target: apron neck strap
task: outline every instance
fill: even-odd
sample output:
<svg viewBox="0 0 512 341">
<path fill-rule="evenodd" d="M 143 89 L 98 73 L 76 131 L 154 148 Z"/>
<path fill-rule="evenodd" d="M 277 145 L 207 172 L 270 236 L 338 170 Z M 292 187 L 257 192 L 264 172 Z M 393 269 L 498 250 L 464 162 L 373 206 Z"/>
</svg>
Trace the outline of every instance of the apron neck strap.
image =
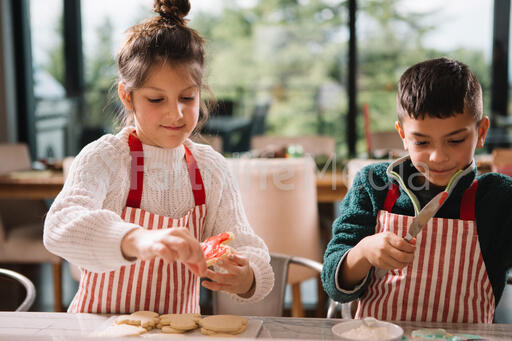
<svg viewBox="0 0 512 341">
<path fill-rule="evenodd" d="M 189 149 L 185 145 L 185 157 L 191 184 L 195 202 L 195 205 L 198 206 L 205 204 L 205 193 L 203 181 L 196 161 Z"/>
<path fill-rule="evenodd" d="M 144 159 L 143 154 L 143 147 L 141 142 L 136 135 L 135 130 L 128 136 L 128 142 L 130 149 L 131 164 L 130 177 L 130 188 L 129 193 L 127 199 L 126 206 L 129 207 L 140 208 L 143 186 Z"/>
<path fill-rule="evenodd" d="M 126 207 L 140 208 L 143 188 L 144 160 L 143 147 L 134 130 L 128 137 L 128 142 L 130 150 L 131 163 L 130 178 L 130 188 L 126 203 Z M 198 206 L 205 204 L 205 193 L 203 181 L 196 161 L 189 149 L 185 145 L 185 158 L 192 188 L 194 197 L 195 205 Z"/>
<path fill-rule="evenodd" d="M 397 199 L 399 198 L 400 194 L 399 186 L 397 184 L 393 183 L 392 183 L 390 188 L 389 188 L 387 193 L 386 196 L 383 209 L 386 211 L 391 212 L 394 205 Z"/>
<path fill-rule="evenodd" d="M 460 218 L 463 220 L 475 220 L 475 212 L 476 194 L 478 186 L 478 182 L 475 178 L 470 187 L 465 191 L 461 201 L 460 212 Z"/>
<path fill-rule="evenodd" d="M 461 203 L 460 210 L 460 219 L 465 220 L 475 220 L 475 211 L 476 193 L 478 186 L 478 182 L 476 178 L 469 188 L 464 192 Z M 383 209 L 386 211 L 391 212 L 394 205 L 400 194 L 399 186 L 393 183 L 387 192 L 385 200 Z"/>
</svg>

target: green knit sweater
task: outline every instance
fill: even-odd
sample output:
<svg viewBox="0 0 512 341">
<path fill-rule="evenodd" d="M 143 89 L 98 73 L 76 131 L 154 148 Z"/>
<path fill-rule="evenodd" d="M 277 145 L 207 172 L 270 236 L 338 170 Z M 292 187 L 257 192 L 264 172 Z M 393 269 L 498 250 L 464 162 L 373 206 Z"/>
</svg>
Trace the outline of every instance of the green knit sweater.
<svg viewBox="0 0 512 341">
<path fill-rule="evenodd" d="M 390 182 L 400 184 L 394 179 L 390 179 L 386 173 L 389 163 L 378 163 L 363 168 L 357 175 L 351 188 L 341 204 L 341 216 L 337 218 L 333 224 L 332 237 L 324 256 L 324 265 L 322 273 L 322 281 L 325 290 L 332 299 L 341 302 L 348 302 L 356 299 L 362 295 L 366 289 L 369 276 L 358 289 L 351 292 L 338 291 L 336 283 L 340 287 L 336 274 L 337 267 L 343 255 L 365 237 L 374 234 L 378 212 L 382 209 Z M 479 241 L 487 272 L 490 280 L 497 305 L 502 295 L 506 280 L 507 271 L 512 265 L 512 178 L 496 173 L 489 173 L 477 177 L 478 184 L 475 207 L 475 216 Z M 454 186 L 449 197 L 437 213 L 435 217 L 458 219 L 460 215 L 460 204 L 464 192 L 472 183 L 476 175 L 476 169 L 465 174 Z M 392 209 L 392 213 L 414 216 L 415 212 L 413 202 L 402 186 L 400 186 L 400 195 Z M 394 168 L 407 185 L 410 176 L 417 171 L 412 164 L 410 159 L 406 159 L 400 166 Z"/>
</svg>

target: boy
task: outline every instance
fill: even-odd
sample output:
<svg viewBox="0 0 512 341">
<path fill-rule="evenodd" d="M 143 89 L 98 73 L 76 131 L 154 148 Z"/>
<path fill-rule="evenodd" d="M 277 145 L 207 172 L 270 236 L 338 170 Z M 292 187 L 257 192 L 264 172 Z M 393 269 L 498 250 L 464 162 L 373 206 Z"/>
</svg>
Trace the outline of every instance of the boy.
<svg viewBox="0 0 512 341">
<path fill-rule="evenodd" d="M 512 179 L 503 175 L 491 173 L 476 177 L 476 167 L 473 157 L 475 149 L 483 147 L 490 121 L 482 115 L 482 91 L 477 79 L 467 66 L 454 60 L 439 58 L 416 64 L 405 71 L 398 84 L 397 105 L 398 119 L 395 126 L 409 155 L 390 164 L 381 163 L 365 167 L 357 176 L 351 189 L 342 203 L 341 216 L 333 223 L 333 236 L 324 255 L 323 285 L 330 297 L 338 301 L 345 302 L 360 298 L 356 317 L 373 316 L 378 319 L 424 321 L 492 323 L 495 307 L 501 296 L 506 282 L 506 273 L 512 262 Z M 410 243 L 404 239 L 409 225 L 422 208 L 437 194 L 443 191 L 448 195 L 441 207 Z M 386 273 L 381 277 L 375 274 L 382 270 Z"/>
</svg>

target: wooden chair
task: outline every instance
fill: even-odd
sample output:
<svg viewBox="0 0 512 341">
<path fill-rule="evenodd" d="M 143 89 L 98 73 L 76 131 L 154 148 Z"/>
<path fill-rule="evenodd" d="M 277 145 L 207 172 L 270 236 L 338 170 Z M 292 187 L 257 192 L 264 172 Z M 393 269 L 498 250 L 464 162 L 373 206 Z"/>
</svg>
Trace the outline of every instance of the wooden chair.
<svg viewBox="0 0 512 341">
<path fill-rule="evenodd" d="M 9 263 L 51 263 L 53 268 L 54 311 L 62 311 L 62 262 L 61 258 L 49 252 L 43 245 L 43 220 L 48 208 L 43 200 L 5 199 L 0 199 L 0 262 Z M 31 162 L 28 147 L 24 144 L 0 144 L 0 158 L 4 161 L 0 162 L 0 174 L 31 169 Z"/>
<path fill-rule="evenodd" d="M 251 140 L 251 149 L 258 151 L 259 150 L 264 150 L 267 148 L 280 148 L 292 145 L 302 145 L 304 152 L 304 154 L 313 156 L 313 157 L 321 155 L 331 156 L 335 154 L 336 150 L 336 143 L 334 137 L 324 136 L 275 136 L 263 135 L 261 136 L 254 136 Z"/>
<path fill-rule="evenodd" d="M 318 211 L 316 195 L 316 179 L 314 162 L 309 158 L 299 158 L 295 159 L 228 159 L 228 164 L 233 175 L 238 182 L 244 207 L 250 224 L 254 230 L 266 243 L 270 252 L 306 258 L 320 262 L 322 258 Z M 288 277 L 288 281 L 291 285 L 293 298 L 292 309 L 292 316 L 303 316 L 304 312 L 301 300 L 301 294 L 300 283 L 311 278 L 320 278 L 315 271 L 298 267 L 292 264 Z"/>
</svg>

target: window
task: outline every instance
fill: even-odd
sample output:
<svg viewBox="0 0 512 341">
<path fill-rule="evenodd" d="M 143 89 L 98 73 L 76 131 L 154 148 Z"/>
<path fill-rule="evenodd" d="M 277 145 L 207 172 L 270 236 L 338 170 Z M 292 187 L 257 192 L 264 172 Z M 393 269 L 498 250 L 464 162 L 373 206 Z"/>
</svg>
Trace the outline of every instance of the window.
<svg viewBox="0 0 512 341">
<path fill-rule="evenodd" d="M 396 85 L 400 76 L 409 66 L 426 59 L 444 56 L 458 60 L 468 65 L 478 78 L 482 86 L 484 95 L 484 112 L 490 115 L 490 67 L 491 59 L 493 2 L 477 0 L 436 1 L 380 1 L 366 0 L 360 2 L 358 18 L 358 51 L 359 57 L 358 100 L 361 105 L 368 104 L 372 131 L 393 130 L 396 117 L 395 101 Z M 358 145 L 358 151 L 362 153 L 365 149 L 364 135 L 361 121 Z"/>
<path fill-rule="evenodd" d="M 30 20 L 31 42 L 35 108 L 34 109 L 34 122 L 26 122 L 35 125 L 35 149 L 36 155 L 31 156 L 36 159 L 51 159 L 56 158 L 61 159 L 68 154 L 67 146 L 70 135 L 67 131 L 74 112 L 74 104 L 71 100 L 67 99 L 64 84 L 63 20 L 63 2 L 59 0 L 50 0 L 44 1 L 30 0 Z"/>
</svg>

